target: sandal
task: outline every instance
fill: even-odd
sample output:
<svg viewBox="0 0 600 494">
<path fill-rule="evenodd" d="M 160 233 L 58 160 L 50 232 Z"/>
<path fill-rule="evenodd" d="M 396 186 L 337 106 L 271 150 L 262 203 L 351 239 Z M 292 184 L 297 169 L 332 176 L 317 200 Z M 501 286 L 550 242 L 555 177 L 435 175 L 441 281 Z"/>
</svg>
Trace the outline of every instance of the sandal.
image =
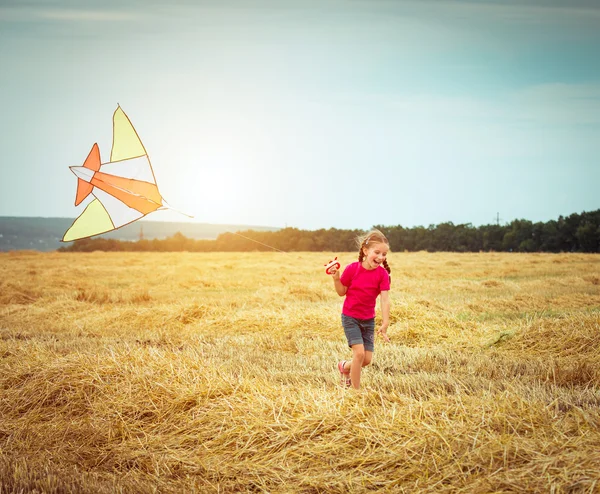
<svg viewBox="0 0 600 494">
<path fill-rule="evenodd" d="M 342 386 L 349 387 L 351 386 L 351 380 L 349 376 L 350 372 L 345 370 L 345 365 L 346 361 L 344 360 L 339 362 L 338 363 L 338 369 L 341 375 L 341 382 Z"/>
</svg>

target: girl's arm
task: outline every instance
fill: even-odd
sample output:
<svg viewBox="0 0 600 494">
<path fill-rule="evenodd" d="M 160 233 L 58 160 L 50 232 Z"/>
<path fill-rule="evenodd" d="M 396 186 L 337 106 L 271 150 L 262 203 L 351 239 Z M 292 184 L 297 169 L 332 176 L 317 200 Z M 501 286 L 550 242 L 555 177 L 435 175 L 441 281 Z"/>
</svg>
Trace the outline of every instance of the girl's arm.
<svg viewBox="0 0 600 494">
<path fill-rule="evenodd" d="M 390 303 L 389 295 L 389 291 L 381 291 L 381 306 L 382 320 L 382 324 L 379 330 L 378 329 L 378 334 L 383 337 L 385 341 L 390 342 L 389 338 L 387 335 L 387 329 L 389 325 Z"/>
<path fill-rule="evenodd" d="M 343 296 L 346 294 L 347 288 L 347 287 L 342 284 L 340 280 L 340 272 L 338 269 L 334 268 L 331 271 L 332 277 L 336 291 L 337 292 L 339 296 Z"/>
</svg>

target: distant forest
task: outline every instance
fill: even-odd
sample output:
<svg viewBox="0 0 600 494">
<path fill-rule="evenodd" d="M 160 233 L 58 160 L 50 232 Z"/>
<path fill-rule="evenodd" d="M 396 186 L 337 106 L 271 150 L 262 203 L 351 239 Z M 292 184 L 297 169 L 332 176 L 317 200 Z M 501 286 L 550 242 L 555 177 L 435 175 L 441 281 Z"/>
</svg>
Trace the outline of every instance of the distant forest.
<svg viewBox="0 0 600 494">
<path fill-rule="evenodd" d="M 430 251 L 477 252 L 481 251 L 526 252 L 600 252 L 600 210 L 596 210 L 548 221 L 535 223 L 522 219 L 503 225 L 487 225 L 476 227 L 468 223 L 455 225 L 451 221 L 427 227 L 419 226 L 410 228 L 378 225 L 374 226 L 389 238 L 391 251 Z M 208 252 L 255 251 L 268 251 L 275 249 L 287 252 L 296 251 L 320 251 L 345 252 L 357 250 L 355 238 L 364 232 L 360 230 L 323 229 L 317 230 L 302 230 L 294 228 L 287 228 L 276 231 L 240 231 L 236 233 L 223 233 L 213 240 L 196 240 L 188 238 L 179 232 L 169 238 L 158 240 L 120 241 L 115 239 L 97 238 L 79 240 L 68 246 L 57 250 L 65 252 L 115 251 Z"/>
</svg>

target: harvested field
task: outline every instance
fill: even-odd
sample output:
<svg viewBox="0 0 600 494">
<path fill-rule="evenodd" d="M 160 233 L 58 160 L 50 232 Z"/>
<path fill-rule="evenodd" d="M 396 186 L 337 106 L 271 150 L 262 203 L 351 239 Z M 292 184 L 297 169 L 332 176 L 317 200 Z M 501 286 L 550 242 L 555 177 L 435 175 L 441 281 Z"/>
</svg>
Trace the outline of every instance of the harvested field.
<svg viewBox="0 0 600 494">
<path fill-rule="evenodd" d="M 350 356 L 339 320 L 341 301 L 321 266 L 337 254 L 344 265 L 355 260 L 353 253 L 225 253 L 55 253 L 13 252 L 0 255 L 0 491 L 65 493 L 274 492 L 324 493 L 361 492 L 600 492 L 600 256 L 577 254 L 510 254 L 390 253 L 392 275 L 390 345 L 378 340 L 373 364 L 365 369 L 360 392 L 340 388 L 336 361 Z"/>
</svg>

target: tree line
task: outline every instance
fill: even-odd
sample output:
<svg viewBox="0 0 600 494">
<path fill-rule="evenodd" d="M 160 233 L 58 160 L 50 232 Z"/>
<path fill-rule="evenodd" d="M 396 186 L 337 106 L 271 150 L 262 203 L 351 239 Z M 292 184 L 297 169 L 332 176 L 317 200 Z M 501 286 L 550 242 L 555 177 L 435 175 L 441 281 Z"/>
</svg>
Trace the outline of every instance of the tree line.
<svg viewBox="0 0 600 494">
<path fill-rule="evenodd" d="M 392 251 L 430 251 L 477 252 L 481 251 L 528 252 L 600 252 L 600 210 L 578 213 L 545 222 L 532 222 L 521 218 L 505 225 L 491 224 L 476 227 L 469 223 L 455 225 L 451 221 L 435 225 L 411 227 L 375 225 L 387 236 Z M 251 230 L 220 234 L 215 240 L 197 240 L 188 238 L 179 233 L 165 239 L 122 241 L 100 237 L 78 240 L 69 246 L 61 247 L 59 251 L 73 251 L 82 252 L 99 251 L 220 252 L 245 251 L 270 251 L 274 249 L 287 252 L 296 251 L 323 251 L 340 252 L 357 250 L 355 239 L 364 231 L 336 229 L 302 230 L 295 228 L 285 228 L 280 230 L 259 232 Z"/>
</svg>

